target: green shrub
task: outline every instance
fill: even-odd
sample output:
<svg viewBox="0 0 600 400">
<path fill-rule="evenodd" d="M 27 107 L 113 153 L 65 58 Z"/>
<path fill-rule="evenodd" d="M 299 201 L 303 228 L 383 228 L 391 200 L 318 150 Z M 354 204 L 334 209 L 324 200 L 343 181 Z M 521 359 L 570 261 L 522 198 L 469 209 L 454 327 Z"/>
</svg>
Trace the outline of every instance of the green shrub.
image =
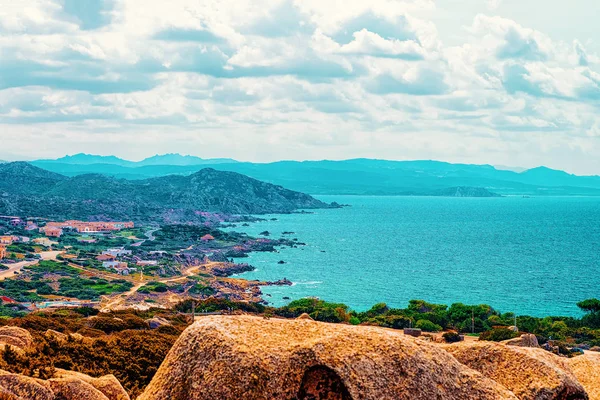
<svg viewBox="0 0 600 400">
<path fill-rule="evenodd" d="M 450 332 L 445 332 L 442 336 L 444 340 L 448 343 L 454 343 L 459 342 L 461 341 L 461 337 L 459 333 L 452 331 Z"/>
<path fill-rule="evenodd" d="M 486 341 L 494 341 L 498 342 L 518 337 L 518 333 L 512 330 L 505 328 L 496 328 L 484 332 L 480 335 L 479 340 Z"/>
<path fill-rule="evenodd" d="M 356 317 L 354 316 L 350 318 L 349 323 L 352 325 L 358 325 L 362 322 Z"/>
<path fill-rule="evenodd" d="M 443 330 L 442 327 L 428 320 L 420 319 L 422 320 L 418 320 L 414 327 L 423 331 L 428 332 L 439 332 Z"/>
</svg>

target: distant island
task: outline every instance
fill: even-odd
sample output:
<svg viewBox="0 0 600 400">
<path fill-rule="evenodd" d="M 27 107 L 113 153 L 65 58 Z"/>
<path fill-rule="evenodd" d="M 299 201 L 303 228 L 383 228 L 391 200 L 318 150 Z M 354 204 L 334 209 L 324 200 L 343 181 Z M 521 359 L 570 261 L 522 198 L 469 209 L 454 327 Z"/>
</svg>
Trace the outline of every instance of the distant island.
<svg viewBox="0 0 600 400">
<path fill-rule="evenodd" d="M 119 178 L 139 180 L 176 174 L 186 176 L 208 167 L 218 170 L 236 172 L 260 180 L 305 193 L 316 194 L 377 195 L 434 195 L 449 188 L 464 187 L 481 188 L 500 195 L 568 196 L 575 195 L 600 196 L 600 176 L 578 176 L 545 167 L 540 167 L 526 170 L 488 165 L 458 164 L 428 160 L 406 161 L 396 161 L 369 159 L 355 159 L 339 161 L 281 161 L 269 163 L 239 162 L 228 158 L 206 159 L 176 154 L 159 155 L 137 162 L 125 160 L 112 156 L 101 156 L 78 154 L 53 160 L 31 161 L 32 165 L 67 176 L 73 176 L 94 173 Z"/>
</svg>

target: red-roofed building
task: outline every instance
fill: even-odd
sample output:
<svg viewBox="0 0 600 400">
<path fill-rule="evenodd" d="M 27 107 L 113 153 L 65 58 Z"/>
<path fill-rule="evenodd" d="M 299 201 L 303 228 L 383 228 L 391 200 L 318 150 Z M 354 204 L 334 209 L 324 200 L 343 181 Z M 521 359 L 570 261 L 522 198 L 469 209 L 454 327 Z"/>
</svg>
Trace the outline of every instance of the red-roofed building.
<svg viewBox="0 0 600 400">
<path fill-rule="evenodd" d="M 112 261 L 116 259 L 116 256 L 111 254 L 102 254 L 100 255 L 99 255 L 95 258 L 99 261 Z"/>
<path fill-rule="evenodd" d="M 208 241 L 212 241 L 216 239 L 212 236 L 213 235 L 207 234 L 201 237 L 202 242 L 203 241 L 207 242 Z"/>
<path fill-rule="evenodd" d="M 40 229 L 41 232 L 48 237 L 55 237 L 57 238 L 62 236 L 63 232 L 64 231 L 60 228 L 51 226 L 47 226 Z"/>
<path fill-rule="evenodd" d="M 18 302 L 8 297 L 4 296 L 0 296 L 0 300 L 4 303 L 16 303 Z"/>
</svg>

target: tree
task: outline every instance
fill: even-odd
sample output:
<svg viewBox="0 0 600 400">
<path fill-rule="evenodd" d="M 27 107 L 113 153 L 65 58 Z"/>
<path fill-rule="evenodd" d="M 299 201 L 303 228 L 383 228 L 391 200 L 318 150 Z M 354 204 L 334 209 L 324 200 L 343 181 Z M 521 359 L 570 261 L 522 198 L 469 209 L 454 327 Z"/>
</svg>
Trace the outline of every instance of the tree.
<svg viewBox="0 0 600 400">
<path fill-rule="evenodd" d="M 588 299 L 577 303 L 577 306 L 585 312 L 590 313 L 596 313 L 600 312 L 600 300 L 595 298 L 591 298 L 593 299 Z"/>
<path fill-rule="evenodd" d="M 588 314 L 582 318 L 582 323 L 586 326 L 593 328 L 600 328 L 600 300 L 594 298 L 592 299 L 588 299 L 581 302 L 577 303 L 577 306 Z"/>
</svg>

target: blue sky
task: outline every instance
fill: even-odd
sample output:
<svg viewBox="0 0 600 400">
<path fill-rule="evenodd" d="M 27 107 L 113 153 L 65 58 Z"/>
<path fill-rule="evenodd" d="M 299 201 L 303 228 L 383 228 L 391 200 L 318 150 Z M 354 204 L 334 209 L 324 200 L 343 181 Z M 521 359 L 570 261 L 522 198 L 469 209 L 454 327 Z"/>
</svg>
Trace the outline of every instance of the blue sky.
<svg viewBox="0 0 600 400">
<path fill-rule="evenodd" d="M 340 159 L 362 157 L 397 159 L 437 159 L 453 162 L 484 163 L 528 167 L 544 165 L 582 174 L 600 174 L 600 42 L 600 28 L 594 19 L 600 10 L 596 1 L 508 0 L 295 0 L 11 0 L 0 0 L 0 159 L 46 158 L 84 152 L 139 159 L 158 153 L 177 152 L 205 157 L 228 157 L 252 161 L 271 161 L 281 159 Z"/>
</svg>

